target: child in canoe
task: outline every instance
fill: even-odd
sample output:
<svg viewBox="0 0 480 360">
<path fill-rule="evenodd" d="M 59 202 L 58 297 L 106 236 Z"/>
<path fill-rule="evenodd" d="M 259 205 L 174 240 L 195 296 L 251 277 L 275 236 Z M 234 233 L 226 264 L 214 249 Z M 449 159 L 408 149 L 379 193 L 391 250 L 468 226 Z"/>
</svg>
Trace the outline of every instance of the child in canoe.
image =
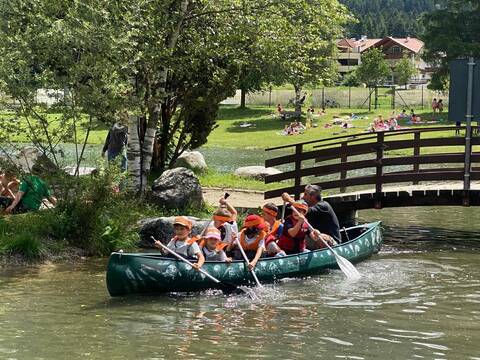
<svg viewBox="0 0 480 360">
<path fill-rule="evenodd" d="M 233 259 L 227 257 L 223 249 L 228 245 L 221 242 L 221 235 L 219 230 L 214 227 L 209 227 L 206 232 L 205 236 L 200 245 L 201 249 L 206 261 L 214 261 L 229 262 Z"/>
<path fill-rule="evenodd" d="M 213 217 L 214 227 L 218 229 L 221 235 L 221 242 L 227 245 L 234 241 L 238 236 L 238 226 L 236 221 L 237 217 L 237 212 L 235 208 L 223 197 L 219 201 L 220 207 L 214 212 Z"/>
<path fill-rule="evenodd" d="M 239 235 L 239 243 L 249 259 L 253 259 L 248 263 L 249 270 L 253 270 L 261 256 L 262 256 L 265 250 L 265 239 L 268 234 L 264 231 L 266 227 L 262 217 L 258 215 L 248 215 L 245 219 L 243 228 Z M 237 260 L 244 260 L 243 256 L 237 245 L 237 241 L 233 240 L 227 248 L 227 251 L 234 251 L 234 258 Z"/>
<path fill-rule="evenodd" d="M 169 249 L 186 258 L 197 258 L 197 262 L 192 265 L 197 270 L 201 268 L 205 260 L 204 256 L 197 243 L 197 238 L 191 238 L 190 236 L 192 228 L 192 222 L 187 217 L 179 216 L 174 219 L 174 231 L 175 235 L 167 245 Z M 161 251 L 167 255 L 160 245 L 160 241 L 156 240 L 154 245 L 163 250 Z"/>
<path fill-rule="evenodd" d="M 306 223 L 304 222 L 305 216 L 308 210 L 308 205 L 305 201 L 301 200 L 293 203 L 292 206 L 302 215 L 300 216 L 294 211 L 286 218 L 280 238 L 277 245 L 288 255 L 301 253 L 306 251 L 306 237 L 310 232 L 310 231 Z"/>
<path fill-rule="evenodd" d="M 268 226 L 267 235 L 265 241 L 267 256 L 286 256 L 285 252 L 277 245 L 277 241 L 282 233 L 283 228 L 283 224 L 281 220 L 277 220 L 278 208 L 274 203 L 268 203 L 263 206 L 262 211 L 262 216 L 264 220 L 266 226 Z"/>
</svg>

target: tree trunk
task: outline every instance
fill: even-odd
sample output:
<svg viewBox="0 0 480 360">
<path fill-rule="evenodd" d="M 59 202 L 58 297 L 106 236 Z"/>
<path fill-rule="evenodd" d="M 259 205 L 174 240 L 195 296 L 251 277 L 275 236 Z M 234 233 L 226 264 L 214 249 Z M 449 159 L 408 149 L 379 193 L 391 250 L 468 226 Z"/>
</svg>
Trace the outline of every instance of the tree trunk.
<svg viewBox="0 0 480 360">
<path fill-rule="evenodd" d="M 376 111 L 378 108 L 378 86 L 375 86 L 375 105 L 374 107 Z"/>
<path fill-rule="evenodd" d="M 302 105 L 300 104 L 301 92 L 301 86 L 297 85 L 294 86 L 295 90 L 295 112 L 297 113 L 301 113 L 301 111 Z"/>
<path fill-rule="evenodd" d="M 240 106 L 241 109 L 245 109 L 246 107 L 246 91 L 245 89 L 241 89 L 241 93 Z"/>
<path fill-rule="evenodd" d="M 154 145 L 161 105 L 165 100 L 167 96 L 165 87 L 167 82 L 168 72 L 169 69 L 165 67 L 159 72 L 157 83 L 160 84 L 157 90 L 158 103 L 155 107 L 150 109 L 150 114 L 141 151 L 142 164 L 141 169 L 141 192 L 145 191 L 146 187 L 146 179 L 148 174 L 150 173 L 154 147 Z M 179 8 L 179 16 L 175 27 L 171 34 L 166 38 L 166 48 L 171 50 L 175 48 L 179 37 L 182 25 L 186 15 L 189 3 L 189 0 L 181 0 Z M 161 152 L 165 153 L 167 149 L 161 149 Z"/>
<path fill-rule="evenodd" d="M 129 186 L 131 191 L 135 193 L 141 193 L 145 187 L 142 183 L 142 173 L 141 164 L 142 164 L 140 143 L 139 134 L 139 118 L 135 116 L 130 116 L 128 125 L 129 139 L 127 148 L 128 148 L 127 154 L 129 174 L 130 179 Z"/>
</svg>

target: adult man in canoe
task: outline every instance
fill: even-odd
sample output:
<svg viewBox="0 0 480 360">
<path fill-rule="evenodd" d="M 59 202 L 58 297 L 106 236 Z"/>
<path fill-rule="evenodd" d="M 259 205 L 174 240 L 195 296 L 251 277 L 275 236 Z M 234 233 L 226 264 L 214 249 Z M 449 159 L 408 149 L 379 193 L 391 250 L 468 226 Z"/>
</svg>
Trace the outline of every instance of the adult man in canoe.
<svg viewBox="0 0 480 360">
<path fill-rule="evenodd" d="M 332 241 L 341 242 L 340 228 L 338 219 L 330 204 L 322 199 L 321 192 L 321 187 L 314 185 L 307 185 L 305 188 L 304 194 L 302 199 L 307 203 L 309 207 L 306 218 L 313 228 L 314 228 L 320 232 L 320 237 L 324 240 L 333 243 Z M 283 200 L 291 203 L 293 200 L 286 192 L 282 196 Z"/>
</svg>

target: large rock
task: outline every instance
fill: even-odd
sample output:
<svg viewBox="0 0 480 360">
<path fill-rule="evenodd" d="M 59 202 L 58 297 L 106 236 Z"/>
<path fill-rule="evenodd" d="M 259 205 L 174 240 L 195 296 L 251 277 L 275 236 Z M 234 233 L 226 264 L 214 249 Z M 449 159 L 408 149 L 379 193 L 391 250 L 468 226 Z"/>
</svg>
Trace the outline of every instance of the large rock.
<svg viewBox="0 0 480 360">
<path fill-rule="evenodd" d="M 27 146 L 21 149 L 20 149 L 18 153 L 14 155 L 13 160 L 17 166 L 19 166 L 24 172 L 28 173 L 33 170 L 40 174 L 50 174 L 59 171 L 59 169 L 46 155 L 41 153 L 36 147 Z"/>
<path fill-rule="evenodd" d="M 166 243 L 174 236 L 173 222 L 175 217 L 169 217 L 147 218 L 140 221 L 139 224 L 140 228 L 139 232 L 140 238 L 139 246 L 145 248 L 152 248 L 153 246 L 152 236 L 156 239 Z M 193 223 L 192 235 L 197 235 L 201 234 L 206 226 L 212 221 L 210 220 L 203 220 L 193 217 L 188 217 Z"/>
<path fill-rule="evenodd" d="M 171 209 L 200 208 L 203 204 L 203 199 L 202 190 L 198 179 L 191 170 L 184 168 L 175 168 L 164 172 L 159 178 L 154 181 L 152 188 L 152 192 L 150 196 L 151 201 L 160 206 Z"/>
<path fill-rule="evenodd" d="M 191 170 L 197 173 L 202 173 L 207 172 L 208 168 L 203 155 L 197 151 L 192 151 L 190 152 L 185 152 L 177 159 L 175 163 L 175 167 L 183 167 Z"/>
<path fill-rule="evenodd" d="M 282 173 L 282 171 L 272 167 L 267 168 L 262 166 L 247 166 L 245 167 L 241 167 L 235 170 L 234 175 L 242 177 L 251 178 L 259 180 L 265 180 L 266 175 L 274 175 Z"/>
</svg>

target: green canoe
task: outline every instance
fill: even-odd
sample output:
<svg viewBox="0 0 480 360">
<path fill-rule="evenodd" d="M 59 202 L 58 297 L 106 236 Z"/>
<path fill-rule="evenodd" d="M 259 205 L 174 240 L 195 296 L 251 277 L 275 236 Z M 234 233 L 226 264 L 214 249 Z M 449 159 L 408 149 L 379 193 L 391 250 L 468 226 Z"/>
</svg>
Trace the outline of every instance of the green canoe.
<svg viewBox="0 0 480 360">
<path fill-rule="evenodd" d="M 165 257 L 158 253 L 123 253 L 113 252 L 109 259 L 106 279 L 108 290 L 111 296 L 118 296 L 135 293 L 193 292 L 218 287 L 215 283 L 186 264 L 175 259 Z M 281 278 L 306 276 L 319 273 L 327 269 L 338 268 L 334 257 L 329 249 L 321 249 L 305 253 L 275 258 L 262 258 L 258 263 L 255 269 L 256 274 L 261 282 L 271 282 Z M 362 261 L 380 250 L 382 242 L 381 222 L 375 222 L 347 229 L 343 235 L 346 241 L 334 247 L 338 254 L 355 263 Z M 221 262 L 205 262 L 203 269 L 221 281 L 241 285 L 253 284 L 253 278 L 243 261 L 235 261 L 229 264 Z"/>
</svg>

